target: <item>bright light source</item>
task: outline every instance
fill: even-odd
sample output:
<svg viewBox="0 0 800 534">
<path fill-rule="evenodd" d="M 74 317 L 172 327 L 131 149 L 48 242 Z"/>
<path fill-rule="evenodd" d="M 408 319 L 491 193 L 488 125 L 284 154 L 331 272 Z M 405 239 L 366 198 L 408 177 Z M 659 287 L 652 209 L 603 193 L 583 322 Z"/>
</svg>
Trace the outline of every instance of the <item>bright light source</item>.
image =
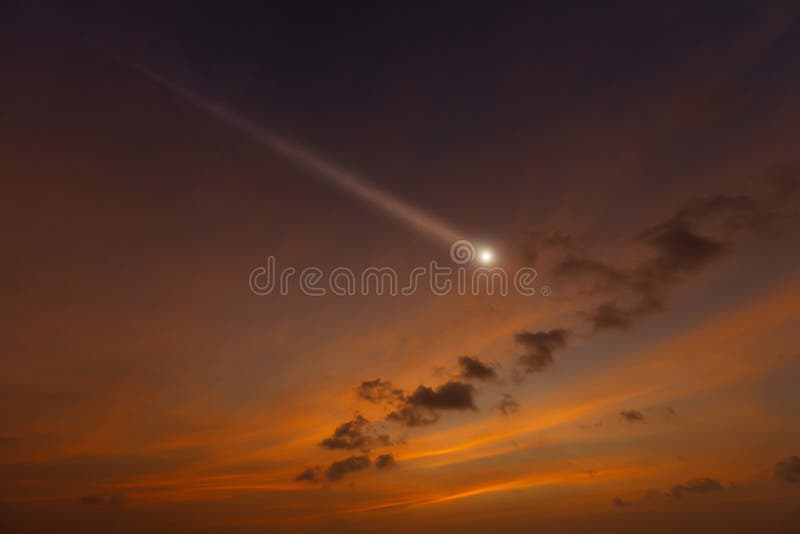
<svg viewBox="0 0 800 534">
<path fill-rule="evenodd" d="M 486 264 L 490 263 L 493 259 L 493 254 L 490 250 L 486 249 L 485 249 L 480 252 L 479 256 L 480 262 Z"/>
</svg>

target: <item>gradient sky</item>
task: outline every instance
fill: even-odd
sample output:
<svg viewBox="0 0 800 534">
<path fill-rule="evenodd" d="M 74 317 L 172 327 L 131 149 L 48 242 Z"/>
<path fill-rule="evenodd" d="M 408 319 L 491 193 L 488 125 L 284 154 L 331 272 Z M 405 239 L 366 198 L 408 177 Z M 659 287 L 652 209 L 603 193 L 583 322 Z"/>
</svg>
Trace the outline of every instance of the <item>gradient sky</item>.
<svg viewBox="0 0 800 534">
<path fill-rule="evenodd" d="M 0 338 L 0 529 L 4 532 L 676 532 L 796 532 L 800 523 L 800 246 L 800 155 L 800 9 L 791 3 L 580 3 L 569 6 L 386 6 L 378 4 L 297 5 L 88 3 L 73 7 L 11 3 L 0 9 L 0 142 L 3 328 Z M 451 265 L 448 244 L 366 202 L 143 72 L 142 68 L 283 138 L 496 252 L 496 265 L 511 272 L 524 265 L 536 268 L 538 295 L 308 296 L 299 291 L 261 296 L 251 293 L 247 277 L 273 255 L 280 267 L 392 267 L 402 276 L 432 260 Z"/>
</svg>

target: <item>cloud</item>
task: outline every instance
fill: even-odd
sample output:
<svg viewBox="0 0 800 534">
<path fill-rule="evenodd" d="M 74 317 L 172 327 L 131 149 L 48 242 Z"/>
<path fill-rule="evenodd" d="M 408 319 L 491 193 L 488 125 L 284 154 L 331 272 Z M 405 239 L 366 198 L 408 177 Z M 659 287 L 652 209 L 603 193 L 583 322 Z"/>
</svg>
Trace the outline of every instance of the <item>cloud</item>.
<svg viewBox="0 0 800 534">
<path fill-rule="evenodd" d="M 626 508 L 635 506 L 635 503 L 634 503 L 630 501 L 626 501 L 619 497 L 617 497 L 612 500 L 612 504 L 617 507 L 622 508 Z"/>
<path fill-rule="evenodd" d="M 342 460 L 334 461 L 324 470 L 319 466 L 315 466 L 307 469 L 295 476 L 294 480 L 300 482 L 318 483 L 323 481 L 323 478 L 331 482 L 338 482 L 348 474 L 366 469 L 371 465 L 370 457 L 366 454 L 348 457 Z"/>
<path fill-rule="evenodd" d="M 710 237 L 701 235 L 690 228 L 680 223 L 668 223 L 658 225 L 643 232 L 637 237 L 654 249 L 655 255 L 640 265 L 637 274 L 638 278 L 637 283 L 644 284 L 658 282 L 671 282 L 675 280 L 682 274 L 699 270 L 707 264 L 723 255 L 726 250 L 726 245 L 720 241 Z"/>
<path fill-rule="evenodd" d="M 432 409 L 453 410 L 475 410 L 474 397 L 474 387 L 470 384 L 457 381 L 451 381 L 441 385 L 434 389 L 428 386 L 420 385 L 407 399 L 407 403 L 413 406 Z"/>
<path fill-rule="evenodd" d="M 673 486 L 669 492 L 672 497 L 679 498 L 686 494 L 702 494 L 720 491 L 724 490 L 721 484 L 718 480 L 710 478 L 697 478 L 682 484 Z"/>
<path fill-rule="evenodd" d="M 325 477 L 332 482 L 337 482 L 350 473 L 360 471 L 369 467 L 371 462 L 369 456 L 365 454 L 357 456 L 352 456 L 340 461 L 334 461 L 325 471 Z"/>
<path fill-rule="evenodd" d="M 623 306 L 616 302 L 604 302 L 588 312 L 580 312 L 579 314 L 589 321 L 594 332 L 613 329 L 626 330 L 636 321 L 651 314 L 662 311 L 665 306 L 662 298 L 653 294 L 643 295 L 641 299 L 637 304 L 630 306 Z"/>
<path fill-rule="evenodd" d="M 625 420 L 629 422 L 644 422 L 645 418 L 641 411 L 635 410 L 625 410 L 620 412 L 620 416 Z"/>
<path fill-rule="evenodd" d="M 423 426 L 435 423 L 439 420 L 438 410 L 454 410 L 459 411 L 476 409 L 474 401 L 475 388 L 470 384 L 458 381 L 449 381 L 435 388 L 421 385 L 410 395 L 404 395 L 402 403 L 393 411 L 386 416 L 387 420 L 397 422 L 409 427 Z"/>
<path fill-rule="evenodd" d="M 336 428 L 332 436 L 321 441 L 319 445 L 332 450 L 339 449 L 349 450 L 358 449 L 367 452 L 372 446 L 379 445 L 387 446 L 392 444 L 390 437 L 386 434 L 379 434 L 375 432 L 369 420 L 358 414 L 353 420 L 345 422 Z"/>
<path fill-rule="evenodd" d="M 593 331 L 628 328 L 637 320 L 665 309 L 666 290 L 687 274 L 699 270 L 723 255 L 727 249 L 726 245 L 712 238 L 701 235 L 678 223 L 663 223 L 638 234 L 637 238 L 652 250 L 653 254 L 629 271 L 622 270 L 597 262 L 581 260 L 593 268 L 584 268 L 585 273 L 593 272 L 605 289 L 618 293 L 628 293 L 633 296 L 633 303 L 621 303 L 615 300 L 602 302 L 592 310 L 580 313 L 592 326 Z M 576 272 L 575 268 L 568 269 L 563 262 L 557 272 L 569 275 Z M 569 259 L 564 261 L 574 263 L 579 260 Z"/>
<path fill-rule="evenodd" d="M 729 239 L 740 233 L 751 233 L 766 235 L 778 232 L 780 225 L 797 216 L 796 207 L 792 205 L 798 194 L 798 182 L 795 175 L 797 169 L 778 169 L 779 176 L 768 177 L 772 191 L 759 195 L 739 195 L 715 194 L 693 199 L 676 212 L 668 222 L 674 224 L 704 226 Z"/>
<path fill-rule="evenodd" d="M 495 368 L 493 365 L 481 362 L 478 358 L 467 356 L 462 356 L 458 358 L 458 363 L 461 368 L 460 378 L 464 379 L 489 380 L 497 378 L 497 373 Z"/>
<path fill-rule="evenodd" d="M 554 329 L 549 331 L 529 332 L 525 331 L 515 334 L 515 341 L 525 349 L 524 354 L 519 357 L 518 362 L 522 366 L 526 373 L 534 373 L 542 371 L 554 363 L 553 353 L 557 350 L 565 348 L 567 344 L 566 341 L 570 334 L 569 330 L 561 329 Z"/>
<path fill-rule="evenodd" d="M 405 426 L 412 427 L 424 426 L 436 423 L 439 419 L 439 415 L 431 410 L 423 410 L 411 405 L 407 405 L 399 408 L 386 416 L 386 420 L 400 423 Z"/>
<path fill-rule="evenodd" d="M 519 412 L 519 403 L 514 399 L 512 395 L 507 393 L 503 395 L 503 396 L 498 405 L 498 409 L 505 415 L 508 415 Z"/>
<path fill-rule="evenodd" d="M 333 483 L 338 482 L 351 473 L 366 470 L 373 464 L 368 454 L 361 454 L 363 455 L 352 456 L 333 462 L 324 470 L 319 466 L 315 466 L 307 469 L 295 476 L 294 480 L 299 482 L 320 483 L 326 480 Z M 375 458 L 374 465 L 376 469 L 389 469 L 397 465 L 393 453 L 379 455 Z"/>
<path fill-rule="evenodd" d="M 376 404 L 392 404 L 403 401 L 405 396 L 403 390 L 393 387 L 391 382 L 377 377 L 376 379 L 362 382 L 356 389 L 358 397 L 369 402 Z"/>
<path fill-rule="evenodd" d="M 293 480 L 300 482 L 321 482 L 323 473 L 320 466 L 314 466 L 303 471 L 296 476 Z"/>
<path fill-rule="evenodd" d="M 595 259 L 579 256 L 572 247 L 566 257 L 555 265 L 553 273 L 557 276 L 592 282 L 591 291 L 612 296 L 590 310 L 580 312 L 595 332 L 613 329 L 627 329 L 635 322 L 647 316 L 665 310 L 669 289 L 688 275 L 700 271 L 726 254 L 741 234 L 748 233 L 762 235 L 776 232 L 782 222 L 797 216 L 795 208 L 787 208 L 798 191 L 796 180 L 784 176 L 775 193 L 759 196 L 732 196 L 719 194 L 693 199 L 663 221 L 636 234 L 635 241 L 645 246 L 649 251 L 642 260 L 630 268 L 621 268 Z"/>
<path fill-rule="evenodd" d="M 375 462 L 375 467 L 379 469 L 385 469 L 393 467 L 396 465 L 395 457 L 391 454 L 383 454 L 376 457 Z"/>
<path fill-rule="evenodd" d="M 800 456 L 791 456 L 776 463 L 774 469 L 774 475 L 777 479 L 793 483 L 800 483 Z"/>
<path fill-rule="evenodd" d="M 356 389 L 358 397 L 369 402 L 395 408 L 385 417 L 389 421 L 399 422 L 406 426 L 423 426 L 435 423 L 440 419 L 436 410 L 458 410 L 475 409 L 474 400 L 474 387 L 470 384 L 458 381 L 450 381 L 434 389 L 428 386 L 421 385 L 411 394 L 393 386 L 391 381 L 380 378 L 362 382 Z M 468 372 L 476 376 L 486 376 L 486 372 L 495 373 L 495 369 L 467 355 L 458 359 L 464 373 Z M 377 436 L 378 441 L 383 444 L 390 444 L 387 436 Z M 342 434 L 350 434 L 354 429 L 350 427 L 344 428 L 340 427 Z M 361 429 L 359 422 L 357 431 Z M 330 439 L 336 438 L 336 433 Z"/>
</svg>

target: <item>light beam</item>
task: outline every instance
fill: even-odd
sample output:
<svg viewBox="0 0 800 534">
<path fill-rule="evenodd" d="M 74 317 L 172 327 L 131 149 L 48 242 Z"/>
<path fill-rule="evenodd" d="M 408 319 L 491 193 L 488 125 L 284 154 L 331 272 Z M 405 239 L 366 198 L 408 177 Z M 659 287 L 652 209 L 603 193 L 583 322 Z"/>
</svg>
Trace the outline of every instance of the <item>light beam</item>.
<svg viewBox="0 0 800 534">
<path fill-rule="evenodd" d="M 272 131 L 233 111 L 220 102 L 213 101 L 167 79 L 153 71 L 122 56 L 100 44 L 92 43 L 122 63 L 134 69 L 232 128 L 248 135 L 253 141 L 274 151 L 301 167 L 310 171 L 327 182 L 405 223 L 429 237 L 449 244 L 459 239 L 462 234 L 438 219 L 374 186 L 352 173 L 344 170 L 325 160 L 300 145 L 291 142 Z"/>
</svg>

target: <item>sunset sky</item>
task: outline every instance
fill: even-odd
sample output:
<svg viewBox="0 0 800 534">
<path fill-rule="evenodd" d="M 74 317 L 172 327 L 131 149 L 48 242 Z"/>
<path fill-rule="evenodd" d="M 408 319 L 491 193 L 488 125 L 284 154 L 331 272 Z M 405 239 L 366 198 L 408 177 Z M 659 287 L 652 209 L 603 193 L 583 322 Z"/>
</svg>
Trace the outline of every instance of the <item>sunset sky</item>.
<svg viewBox="0 0 800 534">
<path fill-rule="evenodd" d="M 261 533 L 798 532 L 800 513 L 800 6 L 791 2 L 603 2 L 506 4 L 306 3 L 11 3 L 0 8 L 0 124 L 2 332 L 0 336 L 0 532 Z M 403 288 L 415 270 L 433 263 L 472 275 L 491 268 L 508 275 L 509 291 L 434 292 L 425 276 L 411 295 L 362 291 L 360 275 L 371 268 L 391 268 Z M 267 281 L 271 258 L 276 270 L 295 269 L 286 291 L 259 292 L 252 283 Z M 353 294 L 335 295 L 328 275 L 339 267 L 358 277 Z M 323 272 L 321 297 L 302 291 L 299 273 L 310 267 Z M 450 245 L 458 238 L 474 245 L 477 257 L 461 264 Z M 529 295 L 516 290 L 512 277 L 536 269 Z"/>
</svg>

